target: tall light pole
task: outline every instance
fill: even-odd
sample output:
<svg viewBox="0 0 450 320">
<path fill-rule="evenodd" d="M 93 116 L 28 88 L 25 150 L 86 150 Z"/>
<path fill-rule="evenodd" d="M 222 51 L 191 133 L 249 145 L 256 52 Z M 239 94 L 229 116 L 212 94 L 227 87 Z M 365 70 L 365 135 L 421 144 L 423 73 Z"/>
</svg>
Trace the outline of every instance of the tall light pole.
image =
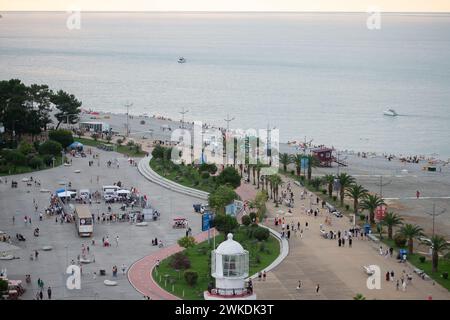
<svg viewBox="0 0 450 320">
<path fill-rule="evenodd" d="M 230 118 L 229 114 L 227 114 L 227 117 L 228 118 L 224 119 L 227 123 L 227 133 L 229 130 L 229 126 L 231 121 L 235 120 L 235 117 Z"/>
<path fill-rule="evenodd" d="M 129 127 L 129 108 L 133 106 L 133 103 L 128 103 L 128 101 L 125 105 L 125 106 L 127 109 L 127 117 L 126 128 L 127 132 L 126 133 L 126 137 L 130 136 L 129 135 L 130 130 Z"/>
<path fill-rule="evenodd" d="M 380 175 L 380 179 L 379 183 L 375 183 L 376 185 L 380 187 L 380 197 L 383 198 L 382 188 L 385 186 L 389 185 L 392 181 L 393 180 L 389 180 L 388 182 L 383 183 L 383 177 L 384 176 Z"/>
<path fill-rule="evenodd" d="M 446 212 L 446 210 L 445 208 L 440 211 L 441 212 L 436 212 L 436 206 L 434 201 L 432 212 L 424 212 L 427 214 L 431 216 L 432 216 L 432 236 L 436 235 L 435 234 L 435 217 L 438 216 L 439 216 Z"/>
<path fill-rule="evenodd" d="M 189 112 L 189 110 L 185 110 L 184 106 L 183 108 L 182 106 L 182 111 L 178 112 L 182 115 L 182 127 L 180 128 L 184 129 L 184 122 L 185 120 L 184 115 Z"/>
</svg>

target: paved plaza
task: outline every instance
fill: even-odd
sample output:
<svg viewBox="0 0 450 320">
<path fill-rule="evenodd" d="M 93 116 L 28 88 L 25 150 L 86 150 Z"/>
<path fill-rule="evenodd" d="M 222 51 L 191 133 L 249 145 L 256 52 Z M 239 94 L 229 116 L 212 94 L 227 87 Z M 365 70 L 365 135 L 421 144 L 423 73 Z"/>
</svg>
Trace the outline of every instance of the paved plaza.
<svg viewBox="0 0 450 320">
<path fill-rule="evenodd" d="M 149 182 L 138 172 L 137 167 L 129 165 L 126 157 L 118 153 L 101 151 L 93 147 L 93 152 L 99 153 L 99 164 L 96 159 L 92 168 L 87 165 L 92 158 L 71 158 L 73 162 L 71 167 L 61 166 L 53 169 L 22 175 L 8 176 L 8 184 L 0 183 L 0 230 L 9 234 L 13 240 L 13 244 L 22 248 L 14 253 L 21 258 L 9 261 L 0 261 L 0 269 L 7 268 L 9 279 L 25 279 L 26 273 L 31 275 L 32 285 L 25 285 L 28 290 L 22 298 L 33 299 L 37 291 L 37 281 L 39 277 L 44 281 L 45 287 L 51 286 L 53 290 L 52 299 L 141 299 L 142 295 L 132 287 L 121 269 L 123 264 L 128 268 L 136 261 L 147 255 L 157 251 L 159 247 L 151 246 L 151 240 L 156 237 L 162 240 L 165 246 L 173 245 L 180 237 L 185 235 L 185 229 L 172 229 L 172 217 L 181 216 L 188 218 L 193 234 L 200 233 L 201 219 L 200 215 L 193 212 L 193 205 L 198 199 L 172 192 Z M 55 217 L 44 217 L 43 221 L 39 221 L 39 215 L 49 203 L 50 193 L 41 193 L 39 189 L 47 189 L 53 192 L 64 187 L 63 183 L 70 181 L 75 189 L 88 188 L 92 191 L 101 190 L 102 185 L 111 185 L 120 180 L 125 188 L 136 187 L 141 194 L 147 195 L 153 207 L 161 213 L 161 219 L 155 222 L 150 220 L 147 227 L 138 227 L 128 222 L 95 223 L 93 238 L 80 238 L 77 234 L 73 223 L 55 223 Z M 81 284 L 81 290 L 67 290 L 65 284 L 67 278 L 65 267 L 80 254 L 82 244 L 90 245 L 90 255 L 95 258 L 95 263 L 83 265 Z M 119 268 L 116 287 L 108 287 L 103 284 L 104 279 L 112 280 L 112 268 L 115 264 Z M 108 211 L 103 200 L 100 205 L 93 203 L 90 210 L 96 215 Z M 31 176 L 41 182 L 41 187 L 28 186 L 21 178 Z M 119 158 L 119 169 L 106 167 L 106 161 Z M 109 236 L 112 247 L 101 247 L 101 241 L 103 236 Z M 15 239 L 15 233 L 23 234 L 27 241 L 21 243 Z M 29 257 L 35 250 L 39 251 L 38 261 L 31 261 Z M 23 219 L 25 215 L 32 217 L 32 225 L 24 224 Z M 10 183 L 12 179 L 18 181 L 18 189 L 12 189 Z M 33 237 L 33 231 L 38 226 L 40 230 L 40 237 Z M 42 247 L 48 245 L 53 246 L 53 251 L 41 251 Z M 99 276 L 99 269 L 106 269 L 107 276 Z M 113 212 L 119 212 L 120 204 L 113 204 Z M 38 212 L 34 212 L 33 199 L 38 203 Z M 115 242 L 115 237 L 119 235 L 119 247 Z M 91 243 L 92 239 L 96 242 L 95 247 Z M 74 170 L 82 170 L 76 174 Z M 94 271 L 97 275 L 94 279 Z"/>
<path fill-rule="evenodd" d="M 304 236 L 291 232 L 289 256 L 280 265 L 267 275 L 267 281 L 255 281 L 254 287 L 259 299 L 352 299 L 357 293 L 361 293 L 368 299 L 415 299 L 424 300 L 430 296 L 434 299 L 450 299 L 450 293 L 432 280 L 426 281 L 419 278 L 407 264 L 398 263 L 396 259 L 379 255 L 379 245 L 370 240 L 354 239 L 352 247 L 338 247 L 337 241 L 323 238 L 320 232 L 320 223 L 327 232 L 331 230 L 344 232 L 352 227 L 347 217 L 340 218 L 332 217 L 332 226 L 327 226 L 324 222 L 325 216 L 331 216 L 322 208 L 318 217 L 310 216 L 305 213 L 305 208 L 309 210 L 311 202 L 314 208 L 321 208 L 314 205 L 316 197 L 308 197 L 304 200 L 300 200 L 300 194 L 303 189 L 295 185 L 291 179 L 284 179 L 291 182 L 292 189 L 296 200 L 292 215 L 279 215 L 285 218 L 287 223 L 300 221 Z M 366 283 L 368 277 L 363 271 L 362 266 L 377 265 L 381 267 L 381 290 L 371 290 L 367 288 Z M 407 286 L 406 292 L 396 290 L 395 282 L 385 282 L 385 272 L 394 270 L 396 280 L 401 278 L 403 270 L 413 275 L 412 283 Z M 288 211 L 286 207 L 275 208 L 272 202 L 268 208 L 270 213 L 265 224 L 272 228 L 281 231 L 281 226 L 275 227 L 273 220 L 278 210 Z M 300 290 L 296 289 L 299 279 L 303 284 Z M 315 293 L 316 284 L 320 285 L 319 295 Z M 309 225 L 306 230 L 305 226 L 307 221 Z"/>
</svg>

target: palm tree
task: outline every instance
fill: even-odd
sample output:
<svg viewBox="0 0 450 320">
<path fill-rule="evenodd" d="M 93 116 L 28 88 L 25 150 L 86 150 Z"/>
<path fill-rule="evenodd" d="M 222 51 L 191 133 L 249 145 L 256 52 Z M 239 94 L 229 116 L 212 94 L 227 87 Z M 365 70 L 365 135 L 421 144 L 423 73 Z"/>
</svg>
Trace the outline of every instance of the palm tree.
<svg viewBox="0 0 450 320">
<path fill-rule="evenodd" d="M 279 188 L 281 184 L 282 186 L 283 181 L 279 175 L 277 174 L 275 174 L 270 176 L 271 186 L 272 184 L 273 195 L 274 201 L 276 204 L 276 206 L 278 206 L 278 202 Z"/>
<path fill-rule="evenodd" d="M 307 159 L 307 178 L 309 182 L 311 180 L 312 172 L 312 168 L 314 168 L 318 166 L 319 164 L 319 160 L 318 162 L 317 158 L 312 155 L 308 155 L 303 157 L 306 159 Z"/>
<path fill-rule="evenodd" d="M 296 155 L 292 155 L 292 160 L 291 158 L 292 163 L 294 163 L 296 168 L 296 172 L 297 176 L 300 176 L 301 174 L 301 164 L 303 157 L 303 155 L 299 154 L 294 154 Z"/>
<path fill-rule="evenodd" d="M 443 252 L 444 251 L 449 248 L 449 244 L 444 237 L 443 237 L 439 235 L 435 235 L 430 239 L 431 241 L 432 255 L 432 272 L 437 272 L 438 270 L 439 253 Z"/>
<path fill-rule="evenodd" d="M 414 238 L 416 238 L 423 235 L 423 230 L 420 226 L 416 225 L 409 224 L 405 224 L 399 231 L 399 233 L 403 235 L 408 241 L 408 248 L 409 254 L 413 254 L 413 244 Z"/>
<path fill-rule="evenodd" d="M 364 300 L 366 299 L 364 295 L 360 293 L 357 293 L 353 298 L 353 300 Z"/>
<path fill-rule="evenodd" d="M 287 172 L 287 167 L 291 162 L 291 158 L 289 154 L 287 153 L 282 153 L 279 159 L 281 164 L 283 164 L 283 168 L 284 172 Z"/>
<path fill-rule="evenodd" d="M 323 182 L 323 180 L 317 177 L 313 179 L 312 179 L 310 183 L 316 191 L 318 191 Z"/>
<path fill-rule="evenodd" d="M 251 166 L 252 170 L 253 180 L 253 185 L 256 185 L 255 176 L 256 178 L 256 166 L 257 166 L 256 164 L 252 164 Z"/>
<path fill-rule="evenodd" d="M 392 239 L 393 231 L 393 227 L 404 224 L 403 223 L 403 218 L 402 218 L 398 215 L 392 212 L 388 212 L 385 216 L 382 223 L 388 227 L 388 239 Z"/>
<path fill-rule="evenodd" d="M 340 186 L 340 198 L 341 206 L 343 205 L 344 201 L 344 197 L 346 188 L 350 186 L 354 183 L 355 179 L 351 176 L 346 173 L 342 173 L 338 175 L 337 178 L 339 180 Z"/>
<path fill-rule="evenodd" d="M 328 174 L 323 177 L 323 180 L 326 185 L 327 184 L 329 198 L 330 196 L 331 198 L 333 189 L 333 184 L 335 179 L 334 175 L 330 174 Z"/>
<path fill-rule="evenodd" d="M 371 223 L 375 223 L 375 211 L 377 207 L 385 204 L 384 200 L 377 195 L 369 194 L 362 200 L 361 204 L 361 208 L 368 210 L 370 215 L 370 221 Z"/>
<path fill-rule="evenodd" d="M 359 205 L 359 200 L 364 198 L 368 195 L 368 190 L 363 187 L 362 185 L 354 184 L 355 185 L 351 185 L 346 188 L 346 193 L 345 193 L 347 196 L 352 198 L 354 203 L 354 213 L 356 214 L 358 213 Z"/>
</svg>

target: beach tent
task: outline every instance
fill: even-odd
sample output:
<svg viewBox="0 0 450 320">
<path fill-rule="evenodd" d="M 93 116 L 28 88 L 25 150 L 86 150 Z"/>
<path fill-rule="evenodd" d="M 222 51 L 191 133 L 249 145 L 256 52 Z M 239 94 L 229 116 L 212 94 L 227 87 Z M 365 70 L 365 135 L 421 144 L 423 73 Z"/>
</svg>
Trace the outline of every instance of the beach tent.
<svg viewBox="0 0 450 320">
<path fill-rule="evenodd" d="M 69 149 L 73 149 L 82 150 L 84 146 L 83 145 L 82 143 L 76 141 L 74 142 L 68 146 Z"/>
</svg>

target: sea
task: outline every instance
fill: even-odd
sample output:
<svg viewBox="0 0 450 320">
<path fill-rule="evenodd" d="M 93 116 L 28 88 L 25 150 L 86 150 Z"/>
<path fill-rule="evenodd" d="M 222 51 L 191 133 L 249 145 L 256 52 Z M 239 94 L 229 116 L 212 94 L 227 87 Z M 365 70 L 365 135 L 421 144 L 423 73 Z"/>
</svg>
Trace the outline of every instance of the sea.
<svg viewBox="0 0 450 320">
<path fill-rule="evenodd" d="M 142 13 L 62 12 L 2 12 L 0 20 L 0 80 L 17 78 L 28 84 L 47 84 L 54 90 L 62 89 L 76 95 L 83 103 L 83 108 L 116 113 L 126 113 L 125 103 L 132 103 L 130 114 L 160 115 L 180 119 L 180 111 L 185 110 L 185 119 L 226 127 L 225 119 L 230 118 L 230 128 L 278 128 L 281 141 L 306 141 L 346 150 L 411 155 L 426 155 L 446 159 L 450 158 L 450 14 L 417 14 L 381 13 L 375 29 L 367 20 L 375 17 L 365 13 L 264 13 L 146 12 Z M 395 109 L 399 116 L 391 117 L 382 114 L 388 108 Z M 178 57 L 184 57 L 187 63 L 177 63 Z"/>
</svg>

